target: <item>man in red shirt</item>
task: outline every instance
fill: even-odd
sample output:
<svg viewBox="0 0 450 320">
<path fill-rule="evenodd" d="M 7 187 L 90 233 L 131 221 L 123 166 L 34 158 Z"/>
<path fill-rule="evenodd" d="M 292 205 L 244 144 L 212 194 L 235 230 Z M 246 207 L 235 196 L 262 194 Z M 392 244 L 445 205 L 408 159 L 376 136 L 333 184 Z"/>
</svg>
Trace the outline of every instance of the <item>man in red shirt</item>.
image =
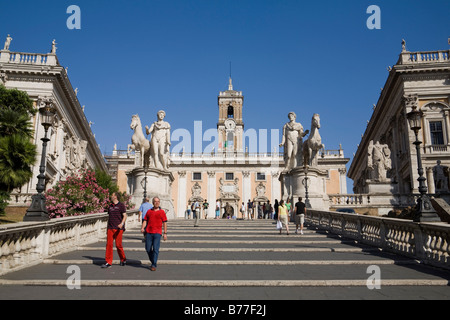
<svg viewBox="0 0 450 320">
<path fill-rule="evenodd" d="M 108 209 L 109 217 L 107 227 L 107 240 L 105 257 L 106 263 L 102 265 L 102 268 L 107 268 L 111 267 L 113 259 L 113 244 L 115 239 L 116 246 L 120 259 L 120 265 L 124 267 L 126 263 L 126 259 L 122 244 L 122 236 L 125 229 L 125 222 L 127 218 L 126 209 L 125 205 L 118 201 L 117 193 L 111 193 L 111 199 L 112 203 Z"/>
<path fill-rule="evenodd" d="M 146 232 L 145 236 L 146 242 L 145 247 L 151 264 L 150 271 L 156 271 L 158 257 L 159 253 L 160 243 L 162 235 L 162 228 L 164 228 L 164 232 L 163 239 L 165 242 L 167 239 L 167 219 L 166 214 L 164 210 L 160 208 L 160 200 L 158 197 L 154 197 L 152 203 L 153 201 L 153 208 L 147 211 L 142 226 L 141 231 L 142 233 Z"/>
</svg>

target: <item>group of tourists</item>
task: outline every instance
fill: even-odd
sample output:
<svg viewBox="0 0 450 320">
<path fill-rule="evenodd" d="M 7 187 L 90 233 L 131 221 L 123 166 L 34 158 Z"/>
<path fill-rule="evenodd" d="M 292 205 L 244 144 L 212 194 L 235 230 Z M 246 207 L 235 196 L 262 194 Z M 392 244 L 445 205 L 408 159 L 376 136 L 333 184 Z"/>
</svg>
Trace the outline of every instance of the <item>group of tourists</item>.
<svg viewBox="0 0 450 320">
<path fill-rule="evenodd" d="M 270 201 L 264 202 L 254 202 L 249 199 L 246 205 L 243 201 L 239 209 L 238 215 L 236 214 L 229 203 L 227 203 L 222 207 L 220 200 L 216 202 L 215 211 L 215 219 L 221 219 L 220 213 L 223 211 L 222 218 L 243 219 L 253 220 L 254 219 L 273 219 L 277 220 L 280 203 L 276 199 L 273 206 Z M 205 198 L 204 202 L 198 201 L 194 201 L 187 204 L 185 212 L 185 219 L 191 219 L 191 214 L 193 219 L 208 218 L 208 212 L 209 204 Z M 289 214 L 293 214 L 293 209 L 289 198 L 284 204 Z"/>
<path fill-rule="evenodd" d="M 300 234 L 304 235 L 303 234 L 303 229 L 306 211 L 306 205 L 302 202 L 302 198 L 299 196 L 298 201 L 295 205 L 295 211 L 292 211 L 292 214 L 295 214 L 295 222 L 296 228 L 295 232 L 297 235 L 300 226 Z M 288 236 L 289 234 L 289 229 L 288 222 L 291 213 L 290 206 L 284 203 L 284 200 L 281 200 L 279 204 L 278 209 L 277 219 L 281 224 L 279 231 L 281 235 L 284 226 L 286 230 Z"/>
<path fill-rule="evenodd" d="M 272 205 L 269 201 L 261 203 L 262 202 L 255 202 L 248 200 L 247 204 L 242 203 L 241 210 L 242 216 L 244 220 L 246 218 L 252 220 L 256 217 L 258 219 L 276 219 L 279 204 L 277 199 L 272 207 Z"/>
<path fill-rule="evenodd" d="M 185 217 L 186 219 L 190 219 L 192 213 L 192 218 L 195 219 L 200 219 L 202 215 L 202 211 L 204 216 L 206 220 L 208 216 L 208 212 L 209 204 L 205 198 L 204 202 L 197 201 L 193 201 L 190 205 L 188 202 L 185 212 Z"/>
<path fill-rule="evenodd" d="M 152 199 L 152 206 L 149 202 L 149 197 L 145 199 L 139 210 L 140 211 L 139 220 L 142 216 L 142 222 L 141 231 L 144 235 L 145 243 L 145 249 L 151 262 L 150 271 L 156 271 L 161 238 L 165 241 L 167 240 L 167 219 L 165 211 L 160 206 L 160 200 L 157 196 Z M 125 223 L 127 219 L 126 208 L 124 204 L 118 200 L 117 193 L 112 193 L 111 198 L 112 202 L 108 209 L 107 241 L 106 248 L 105 259 L 106 263 L 102 265 L 102 268 L 111 268 L 113 259 L 113 244 L 115 240 L 116 247 L 120 260 L 120 266 L 125 266 L 127 262 L 122 243 L 122 237 L 125 230 Z"/>
<path fill-rule="evenodd" d="M 160 200 L 157 196 L 152 199 L 152 206 L 149 202 L 149 198 L 146 197 L 139 210 L 139 221 L 142 221 L 141 232 L 143 233 L 145 241 L 145 249 L 147 253 L 151 264 L 150 271 L 156 271 L 161 238 L 165 241 L 167 240 L 167 217 L 165 212 L 160 206 Z M 125 266 L 127 262 L 122 243 L 122 237 L 125 230 L 125 224 L 127 219 L 126 206 L 118 198 L 117 193 L 111 194 L 111 203 L 108 209 L 107 240 L 105 258 L 105 263 L 100 267 L 105 268 L 111 268 L 113 260 L 113 247 L 114 241 L 120 260 L 120 266 Z M 290 217 L 291 209 L 289 199 L 286 204 L 283 199 L 279 202 L 275 200 L 274 208 L 268 202 L 261 207 L 263 215 L 258 214 L 258 218 L 262 218 L 270 215 L 271 218 L 276 220 L 282 225 L 279 229 L 280 235 L 284 227 L 289 236 L 289 229 L 288 222 Z M 295 205 L 295 214 L 296 234 L 300 226 L 300 234 L 303 234 L 303 227 L 306 208 L 300 197 Z M 261 210 L 257 207 L 253 207 L 253 202 L 249 201 L 246 206 L 242 203 L 241 212 L 244 216 L 245 208 L 249 218 L 253 219 L 254 208 Z M 200 213 L 200 206 L 197 201 L 191 208 L 196 215 L 196 219 L 199 219 Z M 216 203 L 216 220 L 220 212 L 220 202 Z M 206 214 L 209 204 L 205 201 L 202 205 L 206 216 Z"/>
</svg>

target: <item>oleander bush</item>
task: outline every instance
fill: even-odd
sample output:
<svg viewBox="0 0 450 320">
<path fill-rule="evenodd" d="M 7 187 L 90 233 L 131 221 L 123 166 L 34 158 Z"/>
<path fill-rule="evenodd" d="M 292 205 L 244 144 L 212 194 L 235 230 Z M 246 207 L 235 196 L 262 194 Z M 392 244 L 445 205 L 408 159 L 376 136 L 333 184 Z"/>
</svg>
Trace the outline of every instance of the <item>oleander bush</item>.
<svg viewBox="0 0 450 320">
<path fill-rule="evenodd" d="M 46 205 L 50 218 L 55 218 L 59 217 L 83 215 L 104 212 L 111 203 L 110 196 L 111 192 L 116 192 L 119 200 L 125 204 L 127 209 L 132 209 L 135 205 L 131 201 L 131 196 L 123 192 L 118 192 L 115 188 L 111 191 L 107 188 L 102 187 L 97 181 L 96 177 L 97 173 L 91 170 L 85 170 L 76 175 L 67 177 L 67 179 L 59 181 L 53 188 L 46 191 Z"/>
<path fill-rule="evenodd" d="M 50 218 L 73 216 L 103 212 L 109 203 L 109 190 L 102 187 L 97 183 L 95 176 L 95 172 L 90 170 L 85 170 L 76 175 L 67 177 L 68 179 L 59 181 L 54 187 L 46 191 L 46 203 Z"/>
</svg>

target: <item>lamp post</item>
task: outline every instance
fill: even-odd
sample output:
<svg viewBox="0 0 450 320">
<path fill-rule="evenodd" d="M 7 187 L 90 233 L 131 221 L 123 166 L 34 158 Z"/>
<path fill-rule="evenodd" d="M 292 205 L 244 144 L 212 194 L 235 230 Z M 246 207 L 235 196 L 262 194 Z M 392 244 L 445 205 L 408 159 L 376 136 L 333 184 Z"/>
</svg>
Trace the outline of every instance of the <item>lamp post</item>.
<svg viewBox="0 0 450 320">
<path fill-rule="evenodd" d="M 145 174 L 143 182 L 144 193 L 143 194 L 143 200 L 142 202 L 144 203 L 147 197 L 147 179 L 148 165 L 146 164 L 144 164 L 144 174 Z"/>
<path fill-rule="evenodd" d="M 47 100 L 44 107 L 40 108 L 39 111 L 41 122 L 45 130 L 44 138 L 40 139 L 43 143 L 40 166 L 39 169 L 38 182 L 36 186 L 36 189 L 38 193 L 32 196 L 32 201 L 31 205 L 27 210 L 26 214 L 24 217 L 24 221 L 44 221 L 49 220 L 48 212 L 46 208 L 46 199 L 43 193 L 45 189 L 45 180 L 46 158 L 46 151 L 47 143 L 51 139 L 47 138 L 48 129 L 52 126 L 56 112 L 55 108 L 52 105 L 51 101 Z"/>
<path fill-rule="evenodd" d="M 308 187 L 308 182 L 309 178 L 307 176 L 309 167 L 307 166 L 309 165 L 304 165 L 304 169 L 305 177 L 302 181 L 302 182 L 305 187 L 305 204 L 306 208 L 311 208 L 311 205 L 309 200 Z"/>
<path fill-rule="evenodd" d="M 421 129 L 421 124 L 423 115 L 422 111 L 417 110 L 417 106 L 412 106 L 412 111 L 407 114 L 407 118 L 409 122 L 411 130 L 413 130 L 415 134 L 415 142 L 412 143 L 416 146 L 418 169 L 419 179 L 418 177 L 419 185 L 419 189 L 420 195 L 417 201 L 417 211 L 414 218 L 414 222 L 440 222 L 441 220 L 432 206 L 430 198 L 427 194 L 427 187 L 425 183 L 426 179 L 423 175 L 424 171 L 422 165 L 420 150 L 420 144 L 422 143 L 418 138 L 418 133 Z"/>
</svg>

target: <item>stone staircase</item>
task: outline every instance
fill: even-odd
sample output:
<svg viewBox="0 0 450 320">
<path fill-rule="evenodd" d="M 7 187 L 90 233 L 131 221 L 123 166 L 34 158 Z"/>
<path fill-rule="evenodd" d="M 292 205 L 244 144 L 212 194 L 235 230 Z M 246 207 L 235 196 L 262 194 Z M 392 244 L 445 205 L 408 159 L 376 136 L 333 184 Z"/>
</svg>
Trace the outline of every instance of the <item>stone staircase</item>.
<svg viewBox="0 0 450 320">
<path fill-rule="evenodd" d="M 194 220 L 173 220 L 168 222 L 168 241 L 162 241 L 157 272 L 151 272 L 140 229 L 130 229 L 125 232 L 123 241 L 128 264 L 122 268 L 116 259 L 110 269 L 103 269 L 99 266 L 104 263 L 105 241 L 77 248 L 72 251 L 44 260 L 41 264 L 4 275 L 0 279 L 0 299 L 145 299 L 168 300 L 286 300 L 309 299 L 450 299 L 449 271 L 424 265 L 415 260 L 381 251 L 377 248 L 364 245 L 313 229 L 306 229 L 303 235 L 294 234 L 295 226 L 290 223 L 290 235 L 279 235 L 272 220 L 200 220 L 200 227 L 194 227 Z"/>
</svg>

